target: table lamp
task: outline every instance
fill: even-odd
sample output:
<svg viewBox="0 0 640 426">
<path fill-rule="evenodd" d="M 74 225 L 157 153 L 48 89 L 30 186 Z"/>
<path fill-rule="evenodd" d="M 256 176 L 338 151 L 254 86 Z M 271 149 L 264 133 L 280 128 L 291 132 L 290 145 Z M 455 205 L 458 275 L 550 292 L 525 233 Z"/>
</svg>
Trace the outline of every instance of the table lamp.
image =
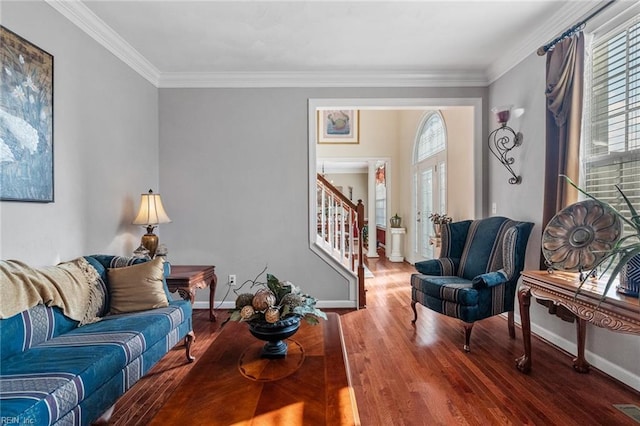
<svg viewBox="0 0 640 426">
<path fill-rule="evenodd" d="M 163 206 L 160 194 L 156 194 L 150 189 L 147 194 L 141 194 L 141 198 L 140 207 L 137 215 L 133 222 L 134 225 L 141 225 L 146 227 L 147 233 L 142 236 L 141 243 L 144 247 L 148 249 L 150 257 L 153 258 L 158 246 L 158 236 L 153 233 L 154 228 L 159 224 L 172 222 L 166 213 Z"/>
</svg>

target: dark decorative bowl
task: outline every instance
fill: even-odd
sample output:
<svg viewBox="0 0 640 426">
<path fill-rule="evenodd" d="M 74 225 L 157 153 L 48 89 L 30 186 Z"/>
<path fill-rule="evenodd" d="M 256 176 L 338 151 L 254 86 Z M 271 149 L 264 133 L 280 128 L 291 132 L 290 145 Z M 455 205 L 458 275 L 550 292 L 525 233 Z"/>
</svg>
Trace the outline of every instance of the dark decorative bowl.
<svg viewBox="0 0 640 426">
<path fill-rule="evenodd" d="M 265 321 L 253 321 L 248 323 L 250 332 L 254 337 L 267 342 L 264 346 L 261 352 L 261 357 L 270 359 L 283 358 L 286 356 L 288 347 L 284 340 L 295 334 L 299 328 L 300 324 L 300 317 L 296 316 L 291 316 L 270 324 Z"/>
</svg>

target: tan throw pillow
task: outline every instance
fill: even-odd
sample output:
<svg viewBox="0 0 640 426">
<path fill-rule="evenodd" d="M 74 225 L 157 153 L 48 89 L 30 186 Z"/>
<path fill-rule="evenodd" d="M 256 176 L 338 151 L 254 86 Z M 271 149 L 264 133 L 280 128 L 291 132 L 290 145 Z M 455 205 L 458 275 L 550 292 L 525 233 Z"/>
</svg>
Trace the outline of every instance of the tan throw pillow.
<svg viewBox="0 0 640 426">
<path fill-rule="evenodd" d="M 163 286 L 163 279 L 164 271 L 162 258 L 157 258 L 147 262 L 126 267 L 108 269 L 108 277 L 110 293 L 110 312 L 114 314 L 139 311 L 169 306 L 168 301 Z"/>
</svg>

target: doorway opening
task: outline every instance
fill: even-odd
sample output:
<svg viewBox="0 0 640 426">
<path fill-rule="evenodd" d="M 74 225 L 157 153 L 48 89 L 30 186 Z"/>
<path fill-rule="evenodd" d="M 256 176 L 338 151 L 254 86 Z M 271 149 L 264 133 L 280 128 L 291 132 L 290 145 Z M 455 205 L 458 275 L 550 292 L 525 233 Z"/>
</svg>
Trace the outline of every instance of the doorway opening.
<svg viewBox="0 0 640 426">
<path fill-rule="evenodd" d="M 456 173 L 456 181 L 462 182 L 464 202 L 470 207 L 463 214 L 468 217 L 481 217 L 483 210 L 483 192 L 484 182 L 482 150 L 482 98 L 433 98 L 388 99 L 310 99 L 308 104 L 309 180 L 309 247 L 348 281 L 350 298 L 357 307 L 358 283 L 354 274 L 332 261 L 316 243 L 318 207 L 316 192 L 316 180 L 319 164 L 336 159 L 344 160 L 383 159 L 387 161 L 386 179 L 388 187 L 385 212 L 385 226 L 388 226 L 389 218 L 398 214 L 402 217 L 402 226 L 407 228 L 406 238 L 402 243 L 406 261 L 413 263 L 419 259 L 413 250 L 415 243 L 415 227 L 417 210 L 413 200 L 414 189 L 414 166 L 413 149 L 417 130 L 425 114 L 431 111 L 441 111 L 446 122 L 458 120 L 464 124 L 453 126 L 454 130 L 462 126 L 465 130 L 450 141 L 447 151 L 448 156 L 466 158 L 463 168 L 457 171 L 455 165 L 446 168 L 445 173 L 450 176 L 452 172 Z M 325 147 L 323 143 L 318 144 L 319 136 L 319 111 L 328 109 L 359 111 L 359 142 L 336 145 L 337 149 L 330 155 L 322 154 Z M 375 204 L 371 213 L 367 213 L 369 224 L 375 221 Z M 376 183 L 372 182 L 367 192 L 374 191 Z M 370 165 L 375 178 L 375 163 Z M 375 194 L 368 199 L 375 200 Z M 387 126 L 395 126 L 391 131 Z"/>
</svg>

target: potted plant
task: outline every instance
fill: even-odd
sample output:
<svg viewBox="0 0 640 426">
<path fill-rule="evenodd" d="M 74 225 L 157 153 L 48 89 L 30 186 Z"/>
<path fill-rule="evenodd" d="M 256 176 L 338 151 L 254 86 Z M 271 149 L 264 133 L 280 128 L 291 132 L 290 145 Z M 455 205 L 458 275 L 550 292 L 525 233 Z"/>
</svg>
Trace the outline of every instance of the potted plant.
<svg viewBox="0 0 640 426">
<path fill-rule="evenodd" d="M 439 238 L 441 235 L 441 225 L 453 222 L 453 218 L 444 214 L 434 213 L 430 213 L 429 218 L 433 225 L 435 236 Z"/>
<path fill-rule="evenodd" d="M 630 218 L 624 215 L 608 203 L 597 198 L 580 188 L 568 177 L 563 175 L 570 185 L 586 196 L 598 202 L 611 212 L 632 229 L 632 233 L 623 236 L 615 242 L 614 246 L 592 267 L 591 273 L 584 278 L 578 290 L 582 287 L 588 276 L 597 276 L 599 268 L 601 277 L 610 272 L 602 297 L 603 300 L 618 276 L 622 285 L 617 288 L 622 293 L 638 297 L 638 285 L 640 281 L 640 216 L 626 195 L 618 185 L 615 186 L 629 209 Z"/>
</svg>

